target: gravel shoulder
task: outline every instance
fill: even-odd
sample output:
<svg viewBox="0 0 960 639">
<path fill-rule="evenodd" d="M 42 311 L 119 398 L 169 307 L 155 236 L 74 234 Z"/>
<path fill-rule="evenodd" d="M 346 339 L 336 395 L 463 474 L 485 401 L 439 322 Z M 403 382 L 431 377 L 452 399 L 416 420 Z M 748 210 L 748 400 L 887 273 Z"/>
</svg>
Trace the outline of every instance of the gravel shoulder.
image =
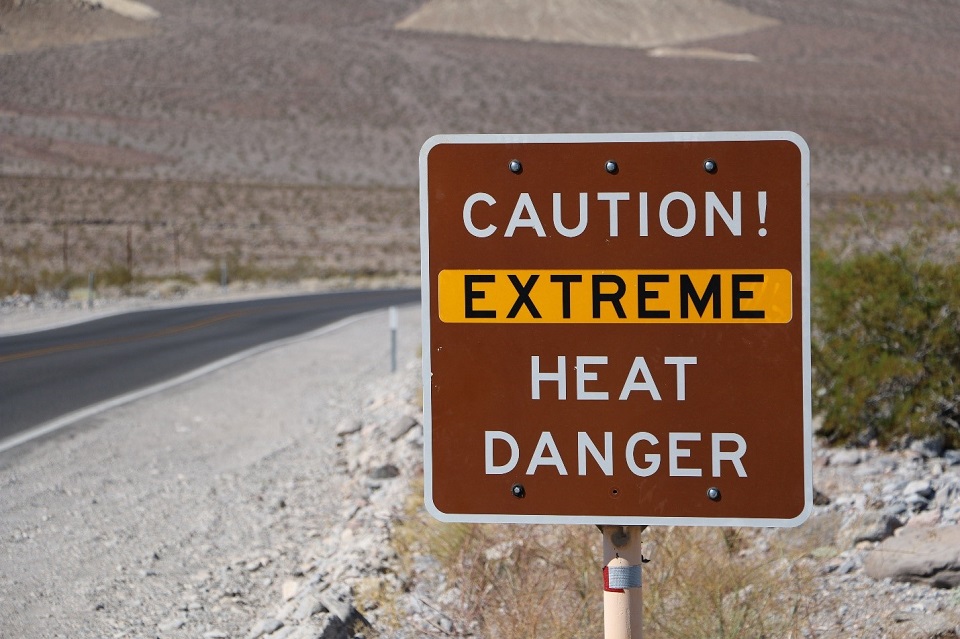
<svg viewBox="0 0 960 639">
<path fill-rule="evenodd" d="M 401 372 L 389 374 L 389 335 L 386 311 L 364 317 L 344 328 L 269 352 L 180 387 L 91 418 L 52 437 L 0 455 L 0 553 L 0 618 L 4 619 L 2 635 L 22 637 L 245 636 L 267 608 L 282 600 L 281 576 L 298 574 L 325 539 L 336 538 L 362 494 L 347 468 L 337 466 L 337 425 L 393 406 L 382 400 L 384 389 L 399 388 L 401 378 L 419 375 L 419 307 L 401 308 L 399 337 Z"/>
</svg>

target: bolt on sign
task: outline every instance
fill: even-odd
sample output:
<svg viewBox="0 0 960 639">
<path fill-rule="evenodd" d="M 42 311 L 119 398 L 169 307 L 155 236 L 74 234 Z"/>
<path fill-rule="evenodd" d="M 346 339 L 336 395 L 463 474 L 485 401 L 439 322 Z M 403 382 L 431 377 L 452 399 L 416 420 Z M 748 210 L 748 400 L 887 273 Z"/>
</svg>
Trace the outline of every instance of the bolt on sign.
<svg viewBox="0 0 960 639">
<path fill-rule="evenodd" d="M 788 132 L 596 135 L 460 135 L 432 137 L 420 153 L 426 504 L 433 516 L 446 521 L 489 522 L 793 526 L 804 522 L 812 506 L 809 293 L 809 150 L 802 137 Z"/>
</svg>

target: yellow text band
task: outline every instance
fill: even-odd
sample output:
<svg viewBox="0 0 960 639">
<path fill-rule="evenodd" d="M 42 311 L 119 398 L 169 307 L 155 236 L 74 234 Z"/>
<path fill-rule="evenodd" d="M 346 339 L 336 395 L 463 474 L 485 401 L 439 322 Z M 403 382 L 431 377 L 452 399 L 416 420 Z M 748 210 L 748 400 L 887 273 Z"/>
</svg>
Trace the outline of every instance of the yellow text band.
<svg viewBox="0 0 960 639">
<path fill-rule="evenodd" d="M 792 319 L 792 277 L 789 270 L 779 269 L 579 270 L 447 269 L 440 272 L 438 279 L 439 314 L 441 321 L 449 323 L 787 323 Z"/>
</svg>

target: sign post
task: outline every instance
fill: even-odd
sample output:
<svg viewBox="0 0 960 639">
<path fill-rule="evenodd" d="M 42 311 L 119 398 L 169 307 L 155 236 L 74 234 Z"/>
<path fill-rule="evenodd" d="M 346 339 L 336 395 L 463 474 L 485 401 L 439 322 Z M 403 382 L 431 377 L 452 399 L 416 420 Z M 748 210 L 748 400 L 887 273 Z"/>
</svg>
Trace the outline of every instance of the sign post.
<svg viewBox="0 0 960 639">
<path fill-rule="evenodd" d="M 809 151 L 802 137 L 786 132 L 593 135 L 460 135 L 431 137 L 420 153 L 426 508 L 442 521 L 514 523 L 589 523 L 615 527 L 657 525 L 794 526 L 804 522 L 812 507 L 809 294 Z"/>
<path fill-rule="evenodd" d="M 633 526 L 600 526 L 603 534 L 604 614 L 604 639 L 639 639 L 642 635 L 642 566 L 643 562 L 640 537 L 643 527 Z"/>
</svg>

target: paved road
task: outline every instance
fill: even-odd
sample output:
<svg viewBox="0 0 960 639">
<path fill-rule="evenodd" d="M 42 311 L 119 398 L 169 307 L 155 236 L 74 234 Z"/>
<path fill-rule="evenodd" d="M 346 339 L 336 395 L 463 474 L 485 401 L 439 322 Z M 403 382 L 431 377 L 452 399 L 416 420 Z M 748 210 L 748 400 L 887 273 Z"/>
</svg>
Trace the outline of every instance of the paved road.
<svg viewBox="0 0 960 639">
<path fill-rule="evenodd" d="M 265 343 L 302 334 L 347 317 L 386 306 L 418 302 L 419 290 L 404 289 L 339 293 L 279 298 L 134 312 L 52 330 L 0 338 L 0 440 L 70 412 L 175 377 L 225 357 Z"/>
</svg>

